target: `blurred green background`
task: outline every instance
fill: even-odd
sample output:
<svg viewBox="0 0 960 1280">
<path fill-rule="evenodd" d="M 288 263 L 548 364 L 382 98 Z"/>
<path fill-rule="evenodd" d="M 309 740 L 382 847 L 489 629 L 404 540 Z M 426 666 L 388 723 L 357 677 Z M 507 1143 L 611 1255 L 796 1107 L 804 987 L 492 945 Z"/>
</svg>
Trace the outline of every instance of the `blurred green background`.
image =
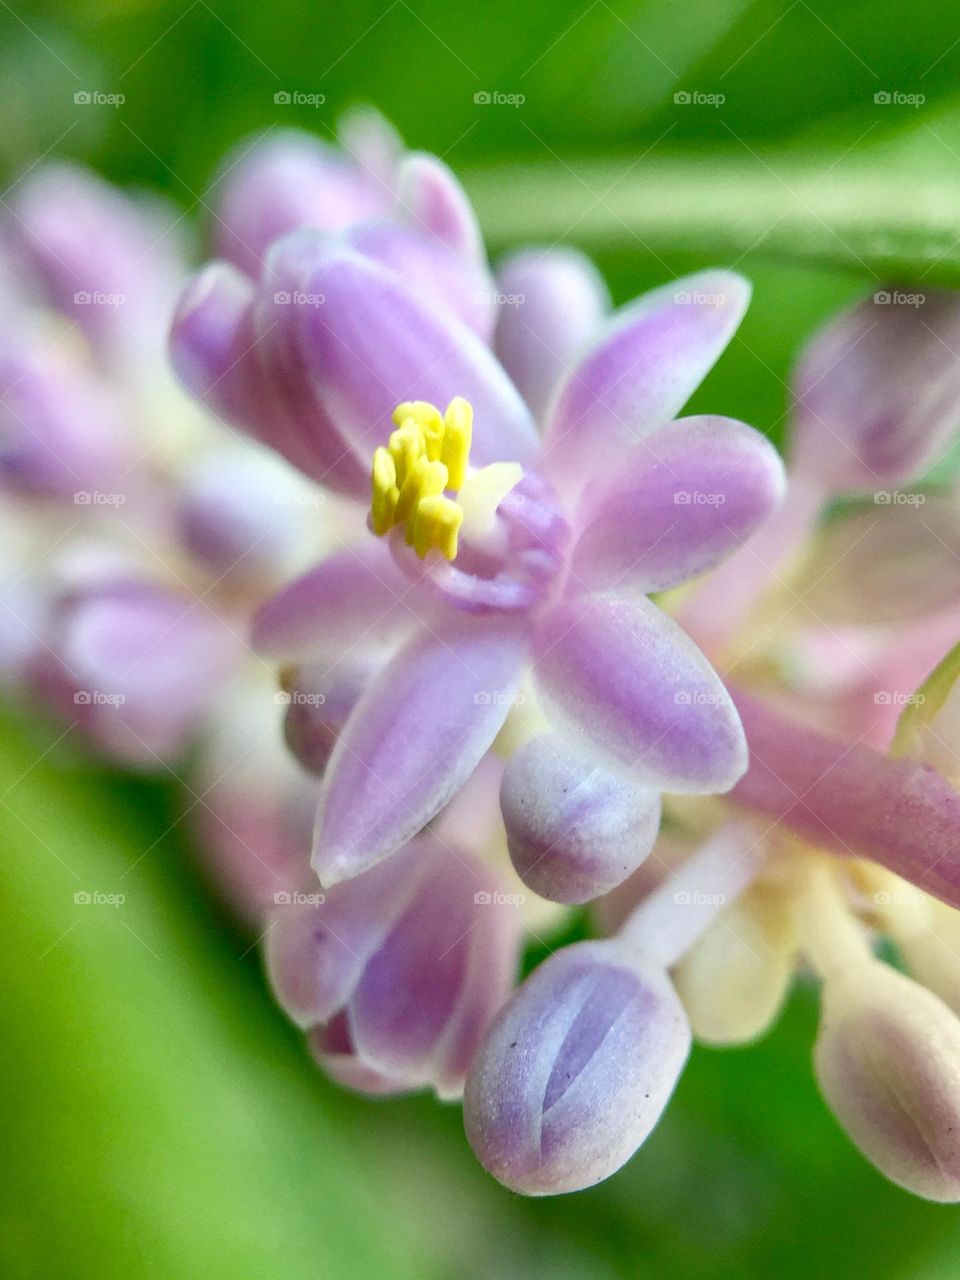
<svg viewBox="0 0 960 1280">
<path fill-rule="evenodd" d="M 568 1199 L 524 1202 L 488 1181 L 463 1143 L 458 1109 L 426 1100 L 366 1103 L 327 1086 L 265 993 L 256 951 L 211 902 L 191 856 L 177 784 L 109 773 L 16 712 L 0 723 L 1 932 L 5 961 L 0 988 L 0 1147 L 5 1165 L 0 1205 L 0 1276 L 141 1280 L 296 1280 L 300 1277 L 656 1277 L 955 1277 L 960 1213 L 915 1201 L 884 1182 L 848 1145 L 819 1101 L 808 1065 L 817 1012 L 813 991 L 799 991 L 774 1035 L 748 1050 L 696 1052 L 664 1121 L 633 1163 L 602 1188 Z M 889 277 L 918 286 L 960 283 L 960 13 L 947 0 L 809 3 L 804 0 L 639 0 L 525 0 L 320 3 L 316 0 L 0 3 L 4 190 L 45 154 L 84 158 L 114 180 L 163 191 L 205 232 L 209 184 L 222 152 L 249 131 L 293 123 L 329 137 L 342 107 L 369 100 L 393 118 L 410 144 L 441 153 L 471 187 L 496 250 L 529 238 L 577 243 L 596 253 L 619 301 L 683 268 L 735 264 L 755 281 L 755 303 L 741 333 L 696 402 L 749 420 L 780 439 L 787 409 L 786 377 L 798 344 L 831 310 Z M 72 895 L 81 888 L 126 894 L 124 908 L 76 912 Z M 121 107 L 74 105 L 80 90 L 125 95 Z M 275 104 L 280 91 L 324 95 L 319 108 Z M 524 96 L 519 106 L 474 101 L 481 92 Z"/>
</svg>

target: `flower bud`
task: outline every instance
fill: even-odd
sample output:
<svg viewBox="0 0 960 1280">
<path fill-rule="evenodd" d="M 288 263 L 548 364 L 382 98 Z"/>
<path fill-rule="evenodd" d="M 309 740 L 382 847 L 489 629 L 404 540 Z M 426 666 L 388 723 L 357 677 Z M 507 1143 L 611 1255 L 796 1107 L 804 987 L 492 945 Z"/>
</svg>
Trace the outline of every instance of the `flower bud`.
<svg viewBox="0 0 960 1280">
<path fill-rule="evenodd" d="M 58 604 L 47 639 L 46 655 L 34 674 L 37 691 L 112 758 L 151 768 L 181 752 L 221 687 L 237 655 L 238 640 L 231 628 L 195 600 L 150 582 L 130 579 L 81 588 Z"/>
<path fill-rule="evenodd" d="M 694 1036 L 703 1043 L 715 1045 L 743 1044 L 763 1034 L 773 1022 L 785 999 L 793 973 L 795 941 L 788 916 L 781 903 L 767 896 L 758 886 L 724 909 L 673 970 L 675 986 L 689 1017 Z"/>
<path fill-rule="evenodd" d="M 0 352 L 0 478 L 7 489 L 34 497 L 64 499 L 83 504 L 93 491 L 104 493 L 118 488 L 129 466 L 122 407 L 108 385 L 92 373 L 55 352 L 10 348 Z M 116 497 L 118 504 L 125 500 L 125 492 Z"/>
<path fill-rule="evenodd" d="M 481 1034 L 508 994 L 516 966 L 521 914 L 499 889 L 489 869 L 469 856 L 424 835 L 375 868 L 324 893 L 277 909 L 266 940 L 267 967 L 276 995 L 288 1014 L 310 1034 L 313 1050 L 336 1078 L 363 1091 L 381 1092 L 433 1087 L 441 1097 L 458 1097 Z"/>
<path fill-rule="evenodd" d="M 351 156 L 332 147 L 308 133 L 286 129 L 240 145 L 242 159 L 228 154 L 222 169 L 222 193 L 216 218 L 216 250 L 219 255 L 253 278 L 258 278 L 263 260 L 272 242 L 289 233 L 303 228 L 339 232 L 357 222 L 385 213 L 391 202 L 391 189 L 369 175 Z"/>
<path fill-rule="evenodd" d="M 369 679 L 379 665 L 371 655 L 363 658 L 348 654 L 334 662 L 319 661 L 296 667 L 283 682 L 288 702 L 284 720 L 284 736 L 287 747 L 305 771 L 318 777 L 322 775 L 338 737 Z"/>
<path fill-rule="evenodd" d="M 656 840 L 660 816 L 660 794 L 606 771 L 553 735 L 543 734 L 519 749 L 506 765 L 500 797 L 512 863 L 525 884 L 545 898 L 564 903 L 584 903 L 607 892 L 627 878 L 646 858 Z"/>
<path fill-rule="evenodd" d="M 43 165 L 20 183 L 15 202 L 16 223 L 25 257 L 44 285 L 53 303 L 79 325 L 104 360 L 122 372 L 125 359 L 157 361 L 162 357 L 163 337 L 183 269 L 175 231 L 176 215 L 157 202 L 135 201 L 89 172 L 65 163 Z"/>
<path fill-rule="evenodd" d="M 880 291 L 846 311 L 818 333 L 801 356 L 793 378 L 794 398 L 792 451 L 795 468 L 806 477 L 817 479 L 829 493 L 871 489 L 916 478 L 933 459 L 957 426 L 956 407 L 960 394 L 960 366 L 954 354 L 960 337 L 960 300 L 955 292 L 939 291 L 908 294 L 892 289 Z"/>
<path fill-rule="evenodd" d="M 505 1186 L 526 1195 L 558 1194 L 587 1188 L 610 1176 L 630 1158 L 658 1122 L 689 1052 L 690 1032 L 684 1011 L 665 973 L 636 966 L 631 956 L 612 942 L 583 942 L 554 953 L 526 981 L 494 1021 L 472 1064 L 465 1093 L 464 1118 L 468 1140 L 482 1165 Z"/>
<path fill-rule="evenodd" d="M 309 548 L 314 528 L 318 526 L 318 494 L 279 459 L 262 451 L 232 449 L 213 454 L 188 470 L 179 486 L 177 514 L 181 539 L 189 554 L 216 576 L 217 581 L 278 583 L 292 572 L 305 547 Z"/>
<path fill-rule="evenodd" d="M 499 309 L 494 349 L 538 421 L 543 421 L 552 393 L 573 365 L 577 356 L 600 327 L 611 303 L 600 273 L 586 256 L 571 248 L 534 248 L 521 251 L 506 258 L 496 271 Z"/>
<path fill-rule="evenodd" d="M 915 1194 L 931 1200 L 950 1203 L 960 1201 L 960 1021 L 943 1002 L 915 982 L 878 961 L 871 960 L 849 974 L 825 982 L 820 1032 L 814 1054 L 815 1073 L 825 1098 L 853 1142 L 891 1180 Z"/>
</svg>

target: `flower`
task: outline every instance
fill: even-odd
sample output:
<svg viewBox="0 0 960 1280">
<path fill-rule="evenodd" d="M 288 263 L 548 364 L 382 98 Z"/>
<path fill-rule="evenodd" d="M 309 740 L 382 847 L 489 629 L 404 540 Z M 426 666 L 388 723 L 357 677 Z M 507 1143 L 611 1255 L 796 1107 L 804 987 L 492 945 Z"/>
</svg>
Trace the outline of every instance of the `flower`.
<svg viewBox="0 0 960 1280">
<path fill-rule="evenodd" d="M 462 848 L 427 834 L 406 845 L 390 861 L 326 893 L 299 894 L 277 908 L 267 920 L 266 957 L 271 982 L 283 1008 L 308 1033 L 314 1053 L 334 1078 L 366 1092 L 396 1092 L 432 1085 L 441 1097 L 458 1097 L 481 1034 L 509 992 L 517 962 L 520 914 L 491 870 Z"/>
<path fill-rule="evenodd" d="M 726 344 L 747 302 L 745 282 L 721 272 L 659 290 L 617 315 L 559 389 L 540 442 L 526 407 L 492 354 L 453 316 L 400 276 L 335 238 L 301 233 L 274 246 L 259 286 L 236 297 L 215 281 L 189 287 L 174 332 L 177 363 L 220 379 L 221 409 L 232 393 L 222 370 L 245 360 L 227 331 L 257 351 L 260 405 L 278 394 L 282 369 L 289 425 L 281 439 L 275 420 L 261 417 L 258 433 L 344 489 L 357 492 L 363 457 L 374 467 L 373 526 L 390 544 L 349 547 L 289 587 L 261 611 L 253 632 L 260 651 L 285 659 L 305 657 L 321 628 L 351 645 L 371 626 L 400 633 L 395 655 L 357 703 L 326 769 L 313 865 L 326 885 L 359 873 L 411 839 L 463 783 L 502 728 L 529 665 L 551 721 L 601 767 L 627 771 L 644 786 L 694 792 L 727 789 L 746 766 L 740 723 L 715 674 L 694 646 L 643 594 L 676 585 L 728 555 L 770 512 L 780 498 L 782 475 L 778 456 L 756 431 L 723 418 L 671 419 Z M 455 489 L 443 459 L 447 432 L 466 433 L 470 418 L 469 470 Z M 293 308 L 273 302 L 278 293 L 324 297 L 323 306 Z M 447 552 L 418 557 L 420 551 L 440 538 Z M 217 360 L 205 360 L 214 334 Z"/>
</svg>

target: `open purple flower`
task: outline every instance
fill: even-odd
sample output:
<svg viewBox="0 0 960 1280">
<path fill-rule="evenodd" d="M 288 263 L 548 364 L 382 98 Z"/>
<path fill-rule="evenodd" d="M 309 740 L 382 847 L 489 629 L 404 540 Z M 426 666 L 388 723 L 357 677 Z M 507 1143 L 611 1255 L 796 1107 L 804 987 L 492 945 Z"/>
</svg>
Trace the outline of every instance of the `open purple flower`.
<svg viewBox="0 0 960 1280">
<path fill-rule="evenodd" d="M 774 449 L 753 429 L 719 416 L 672 420 L 733 335 L 748 299 L 746 282 L 726 272 L 710 272 L 658 289 L 617 314 L 558 389 L 540 439 L 527 407 L 493 355 L 462 322 L 394 271 L 335 238 L 301 233 L 275 245 L 258 288 L 210 278 L 187 294 L 174 331 L 174 355 L 192 385 L 206 377 L 227 412 L 252 387 L 243 415 L 266 441 L 344 491 L 368 494 L 374 459 L 372 528 L 387 541 L 346 548 L 279 594 L 258 616 L 254 637 L 262 651 L 284 658 L 305 656 L 320 629 L 355 644 L 372 627 L 393 627 L 398 639 L 395 655 L 360 698 L 326 769 L 313 866 L 327 885 L 357 874 L 392 852 L 423 827 L 461 786 L 500 731 L 529 668 L 552 725 L 603 766 L 653 788 L 699 793 L 728 790 L 746 767 L 745 743 L 737 715 L 714 671 L 690 639 L 645 596 L 678 585 L 723 560 L 773 509 L 781 496 L 782 468 Z M 319 300 L 313 307 L 276 303 L 296 293 Z"/>
<path fill-rule="evenodd" d="M 433 1086 L 441 1097 L 457 1097 L 485 1027 L 508 996 L 516 967 L 521 917 L 514 900 L 503 892 L 493 871 L 463 850 L 426 835 L 407 845 L 390 862 L 324 894 L 288 894 L 270 919 L 266 939 L 267 966 L 277 997 L 289 1015 L 308 1032 L 314 1053 L 334 1078 L 364 1092 L 383 1093 Z"/>
</svg>

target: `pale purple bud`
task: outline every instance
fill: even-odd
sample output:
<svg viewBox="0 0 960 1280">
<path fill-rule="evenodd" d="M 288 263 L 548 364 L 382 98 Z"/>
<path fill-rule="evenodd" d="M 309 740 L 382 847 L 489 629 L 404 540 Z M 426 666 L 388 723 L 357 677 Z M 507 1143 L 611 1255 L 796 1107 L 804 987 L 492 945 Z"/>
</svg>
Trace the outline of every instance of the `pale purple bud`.
<svg viewBox="0 0 960 1280">
<path fill-rule="evenodd" d="M 523 882 L 543 897 L 565 903 L 584 903 L 618 886 L 644 861 L 656 840 L 660 817 L 660 794 L 655 790 L 637 785 L 602 768 L 555 735 L 543 734 L 524 745 L 510 758 L 504 774 L 500 797 L 512 863 Z"/>
<path fill-rule="evenodd" d="M 255 279 L 272 242 L 293 231 L 304 229 L 339 232 L 358 222 L 385 213 L 392 203 L 393 191 L 388 184 L 365 169 L 356 159 L 305 132 L 287 130 L 240 144 L 241 159 L 235 152 L 228 154 L 215 185 L 223 188 L 218 208 L 215 241 L 217 253 Z"/>
<path fill-rule="evenodd" d="M 505 1186 L 527 1195 L 561 1194 L 592 1186 L 614 1173 L 633 1155 L 660 1119 L 690 1050 L 690 1032 L 683 1009 L 666 975 L 655 967 L 645 971 L 616 943 L 582 942 L 555 953 L 529 977 L 494 1021 L 471 1067 L 465 1094 L 464 1116 L 467 1138 L 482 1165 Z"/>
<path fill-rule="evenodd" d="M 496 274 L 499 310 L 494 349 L 537 419 L 543 421 L 552 395 L 562 379 L 575 365 L 577 357 L 599 330 L 610 307 L 609 295 L 599 271 L 586 256 L 572 248 L 525 249 L 502 260 Z"/>
<path fill-rule="evenodd" d="M 48 659 L 36 670 L 37 690 L 111 757 L 151 768 L 180 753 L 206 712 L 236 659 L 238 641 L 234 631 L 198 599 L 148 582 L 125 581 L 78 591 L 62 602 L 54 618 L 47 641 Z"/>
<path fill-rule="evenodd" d="M 827 980 L 824 987 L 822 1022 L 814 1056 L 816 1075 L 825 1099 L 854 1143 L 888 1178 L 917 1195 L 939 1202 L 960 1202 L 960 1020 L 937 996 L 877 960 L 849 974 Z"/>
<path fill-rule="evenodd" d="M 112 494 L 115 506 L 123 505 L 126 495 L 117 493 L 128 462 L 122 405 L 109 385 L 82 367 L 59 356 L 57 352 L 9 348 L 0 352 L 0 479 L 7 489 L 30 496 L 63 499 L 89 506 L 92 492 Z"/>
<path fill-rule="evenodd" d="M 794 404 L 791 452 L 797 472 L 818 482 L 830 493 L 877 488 L 914 479 L 931 463 L 960 424 L 960 295 L 946 291 L 913 292 L 892 288 L 881 290 L 840 315 L 817 334 L 801 356 L 793 377 Z"/>
<path fill-rule="evenodd" d="M 174 230 L 177 220 L 173 210 L 147 200 L 135 201 L 88 171 L 65 163 L 46 165 L 22 180 L 13 205 L 25 257 L 40 279 L 55 305 L 79 324 L 105 361 L 112 365 L 129 356 L 155 361 L 162 358 L 163 339 L 183 272 L 183 259 Z"/>
<path fill-rule="evenodd" d="M 310 543 L 311 525 L 317 524 L 322 495 L 315 492 L 277 458 L 262 451 L 232 449 L 212 455 L 190 469 L 181 481 L 177 514 L 181 539 L 188 552 L 217 577 L 218 582 L 278 582 L 292 571 L 302 548 Z"/>
<path fill-rule="evenodd" d="M 416 232 L 443 244 L 460 257 L 484 264 L 485 254 L 482 235 L 475 214 L 461 185 L 448 167 L 436 157 L 425 153 L 414 153 L 405 160 L 399 176 L 401 204 Z"/>
<path fill-rule="evenodd" d="M 481 1035 L 509 992 L 516 964 L 521 922 L 517 906 L 502 893 L 490 869 L 463 852 L 422 836 L 375 868 L 322 894 L 318 885 L 312 900 L 296 901 L 277 910 L 266 938 L 267 968 L 275 991 L 286 1012 L 311 1035 L 312 1048 L 337 1078 L 357 1088 L 378 1093 L 433 1086 L 441 1097 L 458 1096 Z"/>
<path fill-rule="evenodd" d="M 284 719 L 284 736 L 287 746 L 304 770 L 319 777 L 323 772 L 342 729 L 365 687 L 378 665 L 372 656 L 362 657 L 349 653 L 333 662 L 320 661 L 301 665 L 284 677 L 284 685 L 287 708 Z"/>
</svg>

